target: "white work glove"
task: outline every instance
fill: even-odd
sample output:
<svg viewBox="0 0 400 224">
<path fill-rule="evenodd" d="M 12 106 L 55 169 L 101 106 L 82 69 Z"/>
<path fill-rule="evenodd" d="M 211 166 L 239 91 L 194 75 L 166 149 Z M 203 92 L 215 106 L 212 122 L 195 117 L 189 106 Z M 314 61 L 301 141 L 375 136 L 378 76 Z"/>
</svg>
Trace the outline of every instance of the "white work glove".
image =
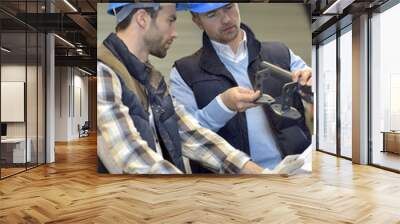
<svg viewBox="0 0 400 224">
<path fill-rule="evenodd" d="M 282 174 L 289 175 L 304 165 L 304 160 L 303 158 L 299 158 L 300 154 L 295 154 L 297 155 L 291 155 L 287 156 L 272 170 L 265 168 L 262 174 Z"/>
</svg>

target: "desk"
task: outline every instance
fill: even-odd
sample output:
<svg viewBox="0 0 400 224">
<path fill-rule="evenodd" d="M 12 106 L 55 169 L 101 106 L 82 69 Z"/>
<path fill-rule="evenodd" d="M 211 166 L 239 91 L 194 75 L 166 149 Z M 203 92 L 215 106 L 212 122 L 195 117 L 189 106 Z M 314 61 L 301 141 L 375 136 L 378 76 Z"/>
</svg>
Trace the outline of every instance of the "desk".
<svg viewBox="0 0 400 224">
<path fill-rule="evenodd" d="M 388 132 L 382 132 L 383 134 L 383 151 L 381 152 L 390 152 L 398 154 L 400 154 L 400 131 L 390 131 Z"/>
<path fill-rule="evenodd" d="M 27 138 L 26 142 L 28 143 L 27 146 L 26 155 L 25 152 L 25 138 L 4 138 L 6 139 L 1 139 L 2 150 L 1 155 L 2 153 L 2 158 L 6 160 L 6 162 L 13 163 L 20 163 L 31 162 L 31 139 Z M 27 161 L 24 160 L 27 158 Z M 11 149 L 8 147 L 12 147 Z M 12 153 L 12 158 L 11 156 Z"/>
</svg>

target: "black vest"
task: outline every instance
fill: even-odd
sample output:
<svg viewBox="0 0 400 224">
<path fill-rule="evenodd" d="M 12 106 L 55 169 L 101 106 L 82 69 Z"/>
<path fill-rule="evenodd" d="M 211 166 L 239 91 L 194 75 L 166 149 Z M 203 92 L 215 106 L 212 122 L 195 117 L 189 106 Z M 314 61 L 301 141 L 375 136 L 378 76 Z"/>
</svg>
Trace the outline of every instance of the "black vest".
<svg viewBox="0 0 400 224">
<path fill-rule="evenodd" d="M 122 101 L 129 109 L 129 114 L 133 121 L 142 139 L 146 141 L 150 148 L 156 151 L 155 142 L 155 138 L 150 125 L 148 107 L 150 105 L 153 115 L 164 158 L 173 164 L 183 172 L 185 171 L 182 158 L 181 141 L 178 131 L 178 126 L 177 119 L 171 97 L 168 92 L 166 84 L 160 73 L 151 67 L 151 65 L 146 66 L 138 60 L 135 56 L 131 54 L 123 43 L 115 34 L 111 34 L 104 42 L 105 45 L 99 46 L 98 59 L 115 71 L 121 84 L 122 90 Z M 99 163 L 99 170 L 102 168 L 103 164 Z"/>
<path fill-rule="evenodd" d="M 217 55 L 207 35 L 203 32 L 203 47 L 193 54 L 176 61 L 174 65 L 183 79 L 193 92 L 195 97 L 198 108 L 201 109 L 206 106 L 218 95 L 228 89 L 233 87 L 238 86 L 232 75 L 226 68 Z M 270 108 L 264 105 L 264 110 L 273 132 L 282 156 L 301 153 L 311 144 L 311 137 L 304 118 L 304 109 L 300 96 L 296 93 L 293 98 L 293 105 L 303 116 L 296 124 L 285 124 L 285 121 L 275 119 Z M 242 24 L 241 28 L 246 32 L 249 63 L 248 66 L 248 75 L 254 86 L 255 73 L 259 70 L 259 63 L 264 60 L 279 66 L 283 69 L 290 70 L 290 55 L 289 50 L 284 44 L 276 42 L 269 42 L 261 43 L 257 40 L 252 32 L 246 25 Z M 230 143 L 234 147 L 250 155 L 246 117 L 245 112 L 238 113 L 219 130 L 218 134 Z M 292 80 L 270 80 L 262 87 L 264 92 L 278 99 L 281 94 L 282 85 Z M 203 169 L 198 167 L 198 172 L 207 172 Z"/>
</svg>

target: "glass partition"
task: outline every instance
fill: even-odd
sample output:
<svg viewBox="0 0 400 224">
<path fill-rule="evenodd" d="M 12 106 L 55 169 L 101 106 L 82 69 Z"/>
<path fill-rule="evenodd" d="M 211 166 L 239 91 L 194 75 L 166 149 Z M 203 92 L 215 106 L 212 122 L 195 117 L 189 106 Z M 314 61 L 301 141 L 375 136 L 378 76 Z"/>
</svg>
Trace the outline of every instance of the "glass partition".
<svg viewBox="0 0 400 224">
<path fill-rule="evenodd" d="M 351 26 L 348 26 L 343 32 L 340 37 L 340 153 L 342 157 L 352 158 L 352 35 Z"/>
<path fill-rule="evenodd" d="M 44 1 L 9 1 L 5 0 L 0 2 L 0 37 L 1 55 L 0 59 L 1 103 L 0 107 L 2 136 L 0 147 L 0 178 L 6 177 L 36 166 L 45 162 L 45 69 L 44 69 L 46 54 L 45 49 L 45 35 L 31 26 L 25 23 L 28 13 L 40 13 L 44 12 Z"/>
<path fill-rule="evenodd" d="M 318 48 L 318 111 L 318 149 L 327 152 L 336 154 L 336 97 L 337 93 L 336 88 L 336 39 L 334 35 L 324 43 L 320 44 Z"/>
<path fill-rule="evenodd" d="M 31 155 L 30 146 L 26 139 L 27 130 L 26 107 L 27 75 L 28 68 L 27 63 L 28 54 L 27 49 L 27 34 L 23 25 L 17 26 L 21 30 L 10 30 L 8 26 L 7 20 L 13 20 L 12 17 L 0 11 L 2 20 L 1 39 L 1 104 L 0 108 L 1 112 L 1 122 L 4 130 L 3 131 L 0 147 L 1 153 L 1 178 L 6 177 L 22 171 L 26 170 L 26 162 L 30 162 Z M 21 3 L 20 7 L 22 8 L 24 3 Z"/>
<path fill-rule="evenodd" d="M 373 15 L 371 19 L 372 42 L 371 55 L 372 62 L 371 83 L 371 131 L 372 143 L 371 160 L 372 164 L 400 171 L 400 102 L 399 98 L 400 92 L 400 71 L 398 59 L 398 53 L 400 50 L 400 34 L 396 28 L 400 19 L 400 3 L 381 13 Z"/>
</svg>

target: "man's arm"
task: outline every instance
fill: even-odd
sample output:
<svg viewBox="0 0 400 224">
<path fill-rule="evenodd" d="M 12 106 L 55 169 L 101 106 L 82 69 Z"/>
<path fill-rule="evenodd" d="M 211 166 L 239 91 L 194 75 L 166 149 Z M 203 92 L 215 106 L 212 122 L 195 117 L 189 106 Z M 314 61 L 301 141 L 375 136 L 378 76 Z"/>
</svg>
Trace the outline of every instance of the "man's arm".
<svg viewBox="0 0 400 224">
<path fill-rule="evenodd" d="M 252 90 L 240 87 L 234 87 L 227 90 L 216 97 L 205 107 L 201 109 L 198 108 L 194 95 L 192 91 L 179 74 L 174 66 L 170 75 L 170 83 L 171 95 L 180 103 L 185 105 L 185 109 L 195 117 L 200 124 L 202 126 L 216 132 L 222 127 L 238 112 L 242 112 L 250 108 L 257 106 L 254 102 L 259 96 L 261 94 Z"/>
<path fill-rule="evenodd" d="M 175 67 L 173 67 L 170 74 L 170 94 L 174 97 L 176 101 L 185 106 L 186 111 L 192 114 L 200 124 L 202 126 L 216 132 L 228 122 L 237 112 L 232 111 L 225 107 L 223 103 L 218 101 L 222 101 L 217 97 L 213 100 L 205 107 L 201 109 L 198 108 L 194 94 L 190 88 L 182 78 L 178 72 Z"/>
<path fill-rule="evenodd" d="M 101 160 L 111 160 L 121 168 L 124 173 L 131 173 L 146 174 L 150 173 L 161 174 L 166 174 L 181 173 L 181 171 L 164 159 L 150 148 L 145 140 L 142 139 L 133 122 L 129 114 L 129 108 L 124 105 L 121 98 L 122 94 L 121 85 L 117 76 L 110 68 L 98 61 L 97 88 L 97 103 L 98 131 L 103 140 L 105 149 L 110 151 L 109 155 L 112 155 L 112 158 L 103 156 L 99 154 Z"/>
<path fill-rule="evenodd" d="M 307 86 L 312 89 L 312 69 L 302 60 L 303 59 L 292 52 L 294 51 L 289 50 L 290 52 L 291 64 L 290 68 L 292 73 L 292 81 L 299 81 L 300 85 Z M 304 105 L 302 100 L 295 100 L 294 106 L 300 113 L 304 115 L 304 119 L 299 123 L 301 128 L 306 134 L 308 138 L 311 138 L 311 135 L 307 126 L 306 121 L 312 119 L 313 113 L 313 104 L 304 103 Z M 303 96 L 306 95 L 302 92 L 299 93 Z"/>
<path fill-rule="evenodd" d="M 292 73 L 292 77 L 293 81 L 298 81 L 300 78 L 300 84 L 304 86 L 312 86 L 312 69 L 309 67 L 307 65 L 302 59 L 302 58 L 295 54 L 294 54 L 292 50 L 288 50 L 290 51 L 290 69 Z"/>
<path fill-rule="evenodd" d="M 183 154 L 189 158 L 198 161 L 215 172 L 241 173 L 256 174 L 261 173 L 264 169 L 249 160 L 251 159 L 244 153 L 234 148 L 221 137 L 210 130 L 201 126 L 194 117 L 187 113 L 182 105 L 175 101 L 174 100 L 175 110 L 178 117 L 179 133 L 181 137 Z"/>
</svg>

